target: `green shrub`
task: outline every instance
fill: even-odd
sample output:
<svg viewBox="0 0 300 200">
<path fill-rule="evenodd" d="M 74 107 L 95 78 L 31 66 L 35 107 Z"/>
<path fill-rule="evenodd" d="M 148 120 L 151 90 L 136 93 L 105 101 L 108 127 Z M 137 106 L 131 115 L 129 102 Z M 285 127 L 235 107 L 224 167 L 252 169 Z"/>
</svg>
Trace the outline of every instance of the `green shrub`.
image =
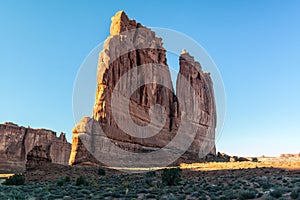
<svg viewBox="0 0 300 200">
<path fill-rule="evenodd" d="M 62 178 L 59 178 L 56 183 L 58 187 L 59 186 L 63 186 L 65 182 L 66 181 Z"/>
<path fill-rule="evenodd" d="M 81 176 L 77 178 L 76 181 L 76 186 L 84 185 L 87 186 L 88 184 L 88 182 L 86 181 L 84 177 Z"/>
<path fill-rule="evenodd" d="M 165 185 L 171 186 L 178 185 L 180 181 L 181 177 L 181 169 L 179 168 L 172 168 L 170 169 L 164 169 L 162 175 L 162 183 Z"/>
<path fill-rule="evenodd" d="M 270 196 L 277 198 L 281 197 L 283 192 L 281 191 L 283 190 L 278 189 L 274 189 L 274 190 L 270 192 Z"/>
<path fill-rule="evenodd" d="M 71 180 L 69 176 L 66 176 L 64 180 L 66 183 L 69 183 Z"/>
<path fill-rule="evenodd" d="M 299 195 L 298 191 L 294 190 L 295 191 L 292 191 L 290 195 L 292 199 L 296 199 L 300 196 Z"/>
<path fill-rule="evenodd" d="M 25 179 L 23 175 L 21 174 L 16 174 L 6 179 L 6 181 L 2 184 L 7 185 L 23 185 L 25 183 Z"/>
<path fill-rule="evenodd" d="M 228 199 L 236 199 L 237 197 L 237 195 L 235 191 L 230 189 L 229 190 L 225 190 L 224 192 L 224 196 Z"/>
<path fill-rule="evenodd" d="M 269 179 L 270 178 L 265 177 L 263 178 L 261 178 L 257 180 L 257 182 L 260 186 L 261 187 L 265 190 L 268 189 L 273 186 L 273 183 L 272 185 Z"/>
<path fill-rule="evenodd" d="M 154 171 L 150 171 L 146 173 L 146 178 L 151 178 L 156 176 L 156 172 Z"/>
<path fill-rule="evenodd" d="M 101 168 L 98 168 L 98 175 L 103 176 L 105 176 L 106 172 L 105 169 Z"/>
<path fill-rule="evenodd" d="M 154 171 L 150 171 L 146 173 L 145 176 L 144 180 L 147 185 L 152 186 L 153 184 L 153 179 L 156 175 L 156 172 Z"/>
<path fill-rule="evenodd" d="M 245 191 L 240 191 L 238 194 L 238 199 L 242 200 L 247 199 L 254 199 L 256 196 L 256 191 L 254 190 L 243 190 Z"/>
<path fill-rule="evenodd" d="M 62 186 L 66 183 L 69 183 L 71 180 L 69 176 L 67 176 L 63 178 L 62 177 L 58 178 L 57 183 L 56 181 L 57 186 Z"/>
</svg>

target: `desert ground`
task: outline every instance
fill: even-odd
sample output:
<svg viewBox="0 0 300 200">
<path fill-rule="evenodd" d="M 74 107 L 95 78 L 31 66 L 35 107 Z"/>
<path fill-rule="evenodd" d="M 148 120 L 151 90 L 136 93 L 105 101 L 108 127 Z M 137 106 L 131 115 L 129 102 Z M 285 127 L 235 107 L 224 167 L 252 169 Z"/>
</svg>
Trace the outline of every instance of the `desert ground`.
<svg viewBox="0 0 300 200">
<path fill-rule="evenodd" d="M 142 173 L 128 173 L 113 169 L 101 167 L 102 171 L 99 174 L 99 167 L 90 165 L 65 166 L 55 165 L 48 166 L 24 173 L 25 179 L 25 184 L 17 186 L 0 184 L 0 199 L 300 199 L 300 158 L 259 158 L 257 162 L 215 162 L 184 164 L 180 164 L 181 172 L 179 181 L 173 185 L 169 185 L 164 182 L 162 178 L 164 172 L 162 168 L 152 172 Z M 11 175 L 1 175 L 2 179 L 6 178 Z"/>
</svg>

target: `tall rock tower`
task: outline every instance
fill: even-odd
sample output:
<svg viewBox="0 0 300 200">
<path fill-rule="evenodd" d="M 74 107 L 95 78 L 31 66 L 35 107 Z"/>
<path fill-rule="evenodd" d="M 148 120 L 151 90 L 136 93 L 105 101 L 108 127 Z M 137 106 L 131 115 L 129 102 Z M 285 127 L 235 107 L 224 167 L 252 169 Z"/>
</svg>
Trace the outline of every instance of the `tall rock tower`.
<svg viewBox="0 0 300 200">
<path fill-rule="evenodd" d="M 216 111 L 214 98 L 212 81 L 209 74 L 202 71 L 200 63 L 194 61 L 194 58 L 184 51 L 179 58 L 180 66 L 180 73 L 183 75 L 177 77 L 176 92 L 180 92 L 184 95 L 183 105 L 180 105 L 173 89 L 169 68 L 167 64 L 166 51 L 163 47 L 162 39 L 156 36 L 155 32 L 135 21 L 129 19 L 125 12 L 119 11 L 112 19 L 110 30 L 110 35 L 106 40 L 100 53 L 98 61 L 97 82 L 97 87 L 96 98 L 93 110 L 92 118 L 83 118 L 73 129 L 73 139 L 72 150 L 69 164 L 75 164 L 83 162 L 97 162 L 95 158 L 87 150 L 99 148 L 93 144 L 87 148 L 82 142 L 80 136 L 89 134 L 92 135 L 96 132 L 96 125 L 101 127 L 104 133 L 100 136 L 106 139 L 102 141 L 109 140 L 115 145 L 127 151 L 138 153 L 145 153 L 157 150 L 162 148 L 169 144 L 172 139 L 176 136 L 181 119 L 182 109 L 191 113 L 191 116 L 197 116 L 200 120 L 192 123 L 198 127 L 195 138 L 187 153 L 183 155 L 186 161 L 197 161 L 202 152 L 206 151 L 202 148 L 211 149 L 211 153 L 215 153 L 215 141 Z M 138 126 L 144 126 L 151 125 L 151 129 L 156 131 L 157 134 L 146 137 L 140 137 L 132 135 L 130 131 L 135 132 L 135 126 L 132 127 L 131 122 Z M 191 103 L 190 99 L 191 91 L 184 89 L 183 79 L 187 80 L 195 91 L 196 97 L 195 101 L 201 102 L 198 106 L 193 107 L 186 105 Z M 104 141 L 100 145 L 101 151 L 110 151 L 111 147 L 105 147 Z M 162 109 L 153 113 L 151 109 L 156 105 L 160 105 Z M 130 99 L 128 107 L 122 105 L 126 98 Z M 138 129 L 139 135 L 148 134 L 142 129 Z M 117 106 L 113 103 L 114 97 L 117 93 Z M 127 91 L 127 93 L 122 93 L 122 91 Z M 152 66 L 160 66 L 155 68 Z M 148 82 L 150 79 L 152 83 Z M 127 114 L 126 109 L 129 110 Z"/>
</svg>

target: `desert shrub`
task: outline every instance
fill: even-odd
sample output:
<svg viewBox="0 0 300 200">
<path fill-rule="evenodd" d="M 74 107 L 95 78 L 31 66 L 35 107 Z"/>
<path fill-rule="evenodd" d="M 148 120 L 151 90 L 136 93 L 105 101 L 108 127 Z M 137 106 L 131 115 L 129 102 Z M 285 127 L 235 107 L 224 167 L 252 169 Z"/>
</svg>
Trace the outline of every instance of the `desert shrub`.
<svg viewBox="0 0 300 200">
<path fill-rule="evenodd" d="M 21 174 L 16 174 L 6 179 L 6 181 L 2 184 L 7 185 L 23 185 L 25 183 L 25 179 L 23 175 Z"/>
<path fill-rule="evenodd" d="M 263 196 L 263 193 L 259 192 L 257 195 L 257 198 L 259 198 Z"/>
<path fill-rule="evenodd" d="M 272 185 L 270 182 L 270 180 L 266 177 L 264 177 L 259 179 L 258 178 L 257 182 L 260 186 L 261 187 L 265 190 L 270 188 Z"/>
<path fill-rule="evenodd" d="M 290 182 L 294 184 L 298 182 L 299 184 L 300 182 L 300 178 L 295 178 L 297 179 L 294 179 Z"/>
<path fill-rule="evenodd" d="M 274 189 L 274 190 L 270 192 L 270 196 L 277 198 L 281 197 L 283 192 L 281 189 Z"/>
<path fill-rule="evenodd" d="M 103 176 L 105 176 L 106 172 L 105 169 L 104 169 L 100 167 L 98 169 L 98 175 Z"/>
<path fill-rule="evenodd" d="M 230 189 L 231 190 L 228 190 L 224 191 L 224 196 L 228 199 L 236 199 L 237 197 L 237 195 L 235 191 Z"/>
<path fill-rule="evenodd" d="M 297 199 L 299 196 L 299 194 L 297 190 L 293 190 L 295 191 L 292 191 L 290 195 L 292 199 Z"/>
<path fill-rule="evenodd" d="M 93 181 L 90 183 L 90 187 L 91 186 L 95 188 L 99 188 L 99 184 L 95 181 Z"/>
<path fill-rule="evenodd" d="M 62 177 L 58 178 L 56 183 L 58 187 L 59 186 L 63 186 L 65 183 L 69 183 L 71 180 L 69 176 L 67 176 L 63 178 Z"/>
<path fill-rule="evenodd" d="M 256 157 L 254 157 L 250 160 L 253 162 L 258 162 L 258 158 Z"/>
<path fill-rule="evenodd" d="M 77 178 L 76 181 L 76 186 L 85 185 L 85 186 L 88 185 L 88 182 L 86 181 L 84 177 L 81 176 Z"/>
<path fill-rule="evenodd" d="M 156 172 L 154 171 L 150 171 L 145 174 L 145 179 L 144 179 L 146 184 L 152 186 L 152 182 L 154 177 L 156 176 Z"/>
<path fill-rule="evenodd" d="M 63 178 L 59 178 L 56 183 L 58 187 L 59 186 L 63 186 L 65 181 Z"/>
<path fill-rule="evenodd" d="M 68 183 L 71 181 L 70 177 L 68 176 L 67 175 L 64 179 L 65 182 Z"/>
<path fill-rule="evenodd" d="M 151 178 L 156 176 L 156 172 L 154 171 L 150 171 L 146 173 L 146 178 Z"/>
<path fill-rule="evenodd" d="M 178 185 L 180 181 L 181 177 L 181 169 L 179 168 L 172 168 L 170 169 L 164 169 L 162 175 L 162 183 L 165 185 L 171 186 Z"/>
<path fill-rule="evenodd" d="M 243 190 L 242 192 L 241 190 L 238 194 L 238 199 L 242 200 L 247 199 L 254 199 L 256 196 L 256 191 L 254 190 Z"/>
<path fill-rule="evenodd" d="M 285 179 L 282 180 L 283 183 L 287 183 L 288 181 Z"/>
</svg>

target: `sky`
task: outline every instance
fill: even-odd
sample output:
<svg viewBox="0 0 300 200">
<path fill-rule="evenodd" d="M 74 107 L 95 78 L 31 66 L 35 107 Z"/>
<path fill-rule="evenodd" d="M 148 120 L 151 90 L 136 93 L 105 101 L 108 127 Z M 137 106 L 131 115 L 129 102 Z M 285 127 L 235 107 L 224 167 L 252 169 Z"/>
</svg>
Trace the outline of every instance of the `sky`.
<svg viewBox="0 0 300 200">
<path fill-rule="evenodd" d="M 40 127 L 67 133 L 67 139 L 71 141 L 71 131 L 75 123 L 73 116 L 72 105 L 73 88 L 77 73 L 82 63 L 91 50 L 100 43 L 104 41 L 109 34 L 110 19 L 118 10 L 124 10 L 128 16 L 149 27 L 161 27 L 175 30 L 192 38 L 206 50 L 217 66 L 224 83 L 226 95 L 226 116 L 223 129 L 217 141 L 217 150 L 233 155 L 248 156 L 258 156 L 263 155 L 276 156 L 282 153 L 300 153 L 300 22 L 300 2 L 295 0 L 287 1 L 268 0 L 238 1 L 145 1 L 86 1 L 82 0 L 68 1 L 64 0 L 40 1 L 36 0 L 20 1 L 6 1 L 0 0 L 0 68 L 1 72 L 0 85 L 1 98 L 0 103 L 0 122 L 11 121 L 23 126 Z"/>
</svg>

